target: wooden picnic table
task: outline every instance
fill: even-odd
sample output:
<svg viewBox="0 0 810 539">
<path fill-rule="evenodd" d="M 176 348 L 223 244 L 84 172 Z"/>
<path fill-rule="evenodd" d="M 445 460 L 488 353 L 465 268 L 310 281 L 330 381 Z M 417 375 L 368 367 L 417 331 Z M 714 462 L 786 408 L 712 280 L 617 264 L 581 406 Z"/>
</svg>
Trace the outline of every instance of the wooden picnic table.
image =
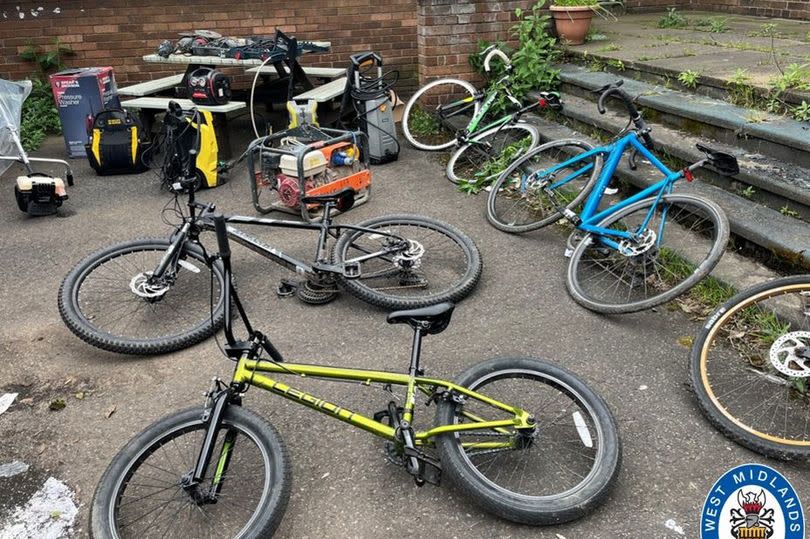
<svg viewBox="0 0 810 539">
<path fill-rule="evenodd" d="M 201 67 L 238 67 L 247 68 L 260 66 L 265 62 L 260 59 L 247 59 L 225 58 L 217 56 L 209 56 L 178 54 L 171 54 L 167 58 L 154 53 L 142 56 L 143 62 L 151 63 L 186 65 L 186 70 L 178 87 L 182 89 L 186 87 L 188 77 L 192 72 Z M 298 83 L 307 91 L 313 89 L 315 86 L 297 60 L 298 56 L 309 53 L 306 51 L 302 51 L 295 55 L 279 55 L 266 65 L 266 67 L 273 66 L 280 79 L 288 80 L 288 92 L 287 99 L 292 98 L 292 90 Z M 306 42 L 326 50 L 332 47 L 330 41 L 308 41 Z"/>
</svg>

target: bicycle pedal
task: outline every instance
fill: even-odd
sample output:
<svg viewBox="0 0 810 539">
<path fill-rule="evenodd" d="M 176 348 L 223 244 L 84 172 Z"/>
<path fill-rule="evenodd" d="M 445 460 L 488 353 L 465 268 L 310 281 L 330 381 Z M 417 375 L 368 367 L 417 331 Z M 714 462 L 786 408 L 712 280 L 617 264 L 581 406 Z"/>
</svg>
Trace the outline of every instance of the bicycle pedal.
<svg viewBox="0 0 810 539">
<path fill-rule="evenodd" d="M 359 278 L 361 274 L 361 269 L 359 263 L 347 263 L 343 265 L 342 272 L 344 277 L 352 279 Z"/>
<path fill-rule="evenodd" d="M 566 248 L 564 253 L 564 257 L 567 258 L 571 258 L 571 257 L 573 254 L 573 249 L 567 248 Z"/>
<path fill-rule="evenodd" d="M 296 293 L 297 287 L 297 283 L 290 281 L 282 280 L 278 286 L 276 292 L 278 297 L 288 297 L 292 296 Z"/>
<path fill-rule="evenodd" d="M 437 465 L 424 459 L 420 459 L 422 464 L 422 470 L 421 477 L 424 481 L 433 485 L 439 485 L 441 481 L 441 476 L 442 472 L 441 467 Z"/>
</svg>

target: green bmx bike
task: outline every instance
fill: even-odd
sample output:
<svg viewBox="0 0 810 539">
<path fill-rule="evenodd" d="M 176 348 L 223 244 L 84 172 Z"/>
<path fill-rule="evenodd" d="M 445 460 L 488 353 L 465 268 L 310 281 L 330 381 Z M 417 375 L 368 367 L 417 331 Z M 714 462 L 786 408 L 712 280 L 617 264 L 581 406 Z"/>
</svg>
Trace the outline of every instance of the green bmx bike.
<svg viewBox="0 0 810 539">
<path fill-rule="evenodd" d="M 257 387 L 385 439 L 388 458 L 400 464 L 418 485 L 439 482 L 443 476 L 484 509 L 511 521 L 536 525 L 566 522 L 586 514 L 604 499 L 619 470 L 621 453 L 616 424 L 605 402 L 570 372 L 532 357 L 495 359 L 476 364 L 453 381 L 426 376 L 419 358 L 423 337 L 440 333 L 448 326 L 454 306 L 449 303 L 389 314 L 388 323 L 411 325 L 414 343 L 407 373 L 342 368 L 286 362 L 267 337 L 253 328 L 232 284 L 229 245 L 224 217 L 216 216 L 214 220 L 226 283 L 225 352 L 236 363 L 231 381 L 213 380 L 203 405 L 162 418 L 126 444 L 108 466 L 97 488 L 91 510 L 91 532 L 95 538 L 239 537 L 254 538 L 271 536 L 282 519 L 291 489 L 290 457 L 278 432 L 268 421 L 242 406 L 247 389 Z M 270 375 L 346 381 L 362 386 L 405 387 L 404 402 L 393 401 L 371 418 L 273 379 Z M 414 429 L 417 400 L 436 408 L 436 426 L 426 430 Z M 233 309 L 237 310 L 248 334 L 244 340 L 235 338 L 231 322 Z M 326 196 L 319 198 L 328 205 L 336 202 Z"/>
</svg>

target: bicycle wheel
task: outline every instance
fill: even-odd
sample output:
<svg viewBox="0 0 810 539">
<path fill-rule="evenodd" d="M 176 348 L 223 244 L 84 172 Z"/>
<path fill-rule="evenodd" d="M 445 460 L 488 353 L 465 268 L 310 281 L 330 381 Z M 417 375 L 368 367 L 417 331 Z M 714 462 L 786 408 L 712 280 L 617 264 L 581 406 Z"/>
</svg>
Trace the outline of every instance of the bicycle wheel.
<svg viewBox="0 0 810 539">
<path fill-rule="evenodd" d="M 193 489 L 182 485 L 183 477 L 192 472 L 206 433 L 200 408 L 189 409 L 169 416 L 153 424 L 129 442 L 112 460 L 97 486 L 91 510 L 91 535 L 96 539 L 217 537 L 224 538 L 256 539 L 271 536 L 283 517 L 291 488 L 291 471 L 285 445 L 274 427 L 258 415 L 236 406 L 231 406 L 224 412 L 222 426 L 218 433 L 211 462 L 200 485 Z M 221 478 L 215 483 L 216 474 Z M 218 492 L 211 492 L 218 485 Z"/>
<path fill-rule="evenodd" d="M 535 127 L 524 123 L 519 123 L 485 131 L 474 138 L 469 142 L 460 147 L 451 157 L 446 168 L 446 176 L 452 183 L 457 184 L 462 181 L 487 185 L 493 183 L 498 176 L 510 163 L 519 158 L 537 145 L 539 138 L 539 133 Z"/>
<path fill-rule="evenodd" d="M 211 287 L 211 275 L 201 249 L 187 242 L 178 265 L 168 268 L 161 280 L 153 282 L 150 277 L 171 244 L 166 239 L 139 239 L 111 246 L 90 255 L 69 272 L 61 284 L 58 299 L 59 310 L 64 322 L 73 333 L 86 342 L 101 349 L 118 353 L 139 355 L 167 353 L 193 345 L 212 335 L 223 324 L 224 276 L 220 262 L 213 265 L 213 291 Z"/>
<path fill-rule="evenodd" d="M 750 449 L 771 457 L 785 459 L 810 457 L 810 332 L 810 276 L 804 275 L 771 281 L 740 292 L 712 314 L 701 330 L 693 346 L 690 361 L 692 383 L 699 404 L 713 425 L 729 438 Z"/>
<path fill-rule="evenodd" d="M 579 518 L 591 511 L 604 499 L 620 470 L 621 448 L 615 420 L 605 402 L 572 373 L 560 368 L 532 358 L 502 358 L 479 363 L 462 374 L 455 382 L 483 395 L 529 412 L 535 417 L 536 427 L 533 432 L 524 434 L 508 429 L 473 431 L 443 434 L 437 440 L 443 472 L 464 494 L 487 511 L 512 521 L 534 525 L 558 524 Z M 440 402 L 436 417 L 438 425 L 466 423 L 473 417 L 476 421 L 507 419 L 511 417 L 499 409 L 467 397 L 461 405 L 449 400 Z M 475 448 L 475 443 L 512 440 L 515 446 L 508 449 Z"/>
<path fill-rule="evenodd" d="M 479 251 L 471 239 L 459 230 L 437 220 L 415 215 L 391 215 L 364 221 L 357 226 L 392 234 L 398 238 L 367 231 L 348 230 L 341 235 L 334 247 L 333 255 L 336 265 L 351 263 L 353 259 L 386 249 L 404 239 L 409 243 L 404 249 L 387 255 L 368 258 L 359 262 L 360 277 L 354 278 L 338 277 L 339 283 L 352 294 L 364 301 L 388 309 L 404 309 L 422 307 L 448 301 L 459 301 L 468 295 L 478 282 L 482 267 Z"/>
<path fill-rule="evenodd" d="M 635 312 L 651 308 L 669 301 L 689 290 L 708 274 L 717 263 L 725 250 L 729 235 L 729 223 L 723 211 L 713 202 L 689 195 L 672 194 L 663 196 L 650 216 L 651 209 L 656 203 L 653 197 L 636 202 L 608 217 L 598 224 L 599 227 L 634 232 L 640 237 L 638 241 L 622 241 L 621 251 L 608 247 L 592 234 L 586 235 L 575 248 L 570 260 L 566 281 L 569 292 L 578 303 L 593 311 L 610 314 Z M 642 231 L 642 226 L 649 216 L 649 222 Z"/>
<path fill-rule="evenodd" d="M 434 81 L 421 88 L 408 100 L 403 114 L 402 127 L 406 139 L 415 147 L 421 150 L 440 150 L 448 148 L 456 142 L 456 132 L 465 129 L 471 118 L 479 112 L 480 102 L 474 99 L 477 90 L 469 83 L 461 80 L 448 78 Z M 441 112 L 439 107 L 445 107 Z"/>
<path fill-rule="evenodd" d="M 545 181 L 562 182 L 552 190 L 557 206 L 572 209 L 583 202 L 592 189 L 601 170 L 603 160 L 601 155 L 592 156 L 548 174 L 541 173 L 593 148 L 591 144 L 581 141 L 564 139 L 543 144 L 512 164 L 498 177 L 489 194 L 487 205 L 487 218 L 494 227 L 507 233 L 521 233 L 538 229 L 558 221 L 562 216 L 544 188 Z"/>
</svg>

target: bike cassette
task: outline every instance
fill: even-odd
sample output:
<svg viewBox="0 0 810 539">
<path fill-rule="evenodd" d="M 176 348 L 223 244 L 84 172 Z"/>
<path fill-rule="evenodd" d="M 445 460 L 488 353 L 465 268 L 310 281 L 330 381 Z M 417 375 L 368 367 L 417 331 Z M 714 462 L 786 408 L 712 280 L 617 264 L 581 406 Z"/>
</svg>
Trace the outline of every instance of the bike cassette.
<svg viewBox="0 0 810 539">
<path fill-rule="evenodd" d="M 638 236 L 636 240 L 622 240 L 619 244 L 618 252 L 621 254 L 628 257 L 636 256 L 644 253 L 651 249 L 656 243 L 657 235 L 653 229 L 646 229 L 642 234 Z"/>
<path fill-rule="evenodd" d="M 769 358 L 773 366 L 780 372 L 790 377 L 797 378 L 806 378 L 810 377 L 810 331 L 796 331 L 784 334 L 774 342 L 770 349 Z"/>
<path fill-rule="evenodd" d="M 145 299 L 154 299 L 162 296 L 168 291 L 170 287 L 169 283 L 164 280 L 159 284 L 151 282 L 152 278 L 152 272 L 144 272 L 135 276 L 130 282 L 130 288 L 134 294 Z"/>
</svg>

